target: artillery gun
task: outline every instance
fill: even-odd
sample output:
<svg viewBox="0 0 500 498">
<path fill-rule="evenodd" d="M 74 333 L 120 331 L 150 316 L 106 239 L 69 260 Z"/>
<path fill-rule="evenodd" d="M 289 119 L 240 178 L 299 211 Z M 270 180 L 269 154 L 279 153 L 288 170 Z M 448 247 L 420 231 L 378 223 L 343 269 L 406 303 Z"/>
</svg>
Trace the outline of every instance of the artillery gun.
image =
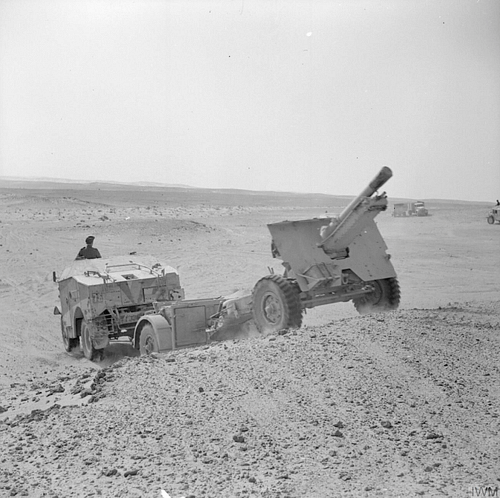
<svg viewBox="0 0 500 498">
<path fill-rule="evenodd" d="M 259 331 L 276 331 L 289 328 L 300 328 L 304 309 L 332 303 L 352 301 L 359 314 L 396 310 L 400 301 L 400 290 L 395 270 L 386 251 L 387 247 L 374 220 L 379 213 L 387 209 L 387 194 L 373 195 L 392 177 L 392 171 L 384 166 L 377 175 L 361 193 L 336 217 L 281 222 L 268 225 L 272 238 L 272 255 L 283 260 L 284 275 L 270 274 L 260 279 L 253 288 L 252 295 L 253 318 Z"/>
</svg>

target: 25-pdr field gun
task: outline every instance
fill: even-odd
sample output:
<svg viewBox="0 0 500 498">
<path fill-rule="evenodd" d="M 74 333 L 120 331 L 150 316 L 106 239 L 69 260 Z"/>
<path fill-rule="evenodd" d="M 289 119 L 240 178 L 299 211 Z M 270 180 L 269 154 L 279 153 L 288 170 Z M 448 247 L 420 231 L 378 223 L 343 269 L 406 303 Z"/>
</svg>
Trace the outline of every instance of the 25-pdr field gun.
<svg viewBox="0 0 500 498">
<path fill-rule="evenodd" d="M 332 303 L 352 301 L 359 313 L 386 311 L 397 309 L 400 301 L 400 289 L 387 247 L 374 220 L 380 212 L 386 210 L 388 202 L 385 193 L 373 196 L 392 176 L 392 171 L 387 167 L 383 167 L 378 174 L 369 184 L 336 218 L 318 218 L 296 221 L 285 221 L 268 225 L 272 238 L 272 256 L 283 259 L 284 275 L 270 274 L 257 281 L 252 293 L 253 318 L 259 331 L 275 331 L 288 328 L 299 328 L 302 323 L 302 310 Z"/>
</svg>

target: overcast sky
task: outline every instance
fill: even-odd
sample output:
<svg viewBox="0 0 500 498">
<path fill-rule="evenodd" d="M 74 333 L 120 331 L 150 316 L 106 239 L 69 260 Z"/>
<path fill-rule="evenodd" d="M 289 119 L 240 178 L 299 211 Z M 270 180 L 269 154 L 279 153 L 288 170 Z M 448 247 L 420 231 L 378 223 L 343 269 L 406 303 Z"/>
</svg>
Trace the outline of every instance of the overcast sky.
<svg viewBox="0 0 500 498">
<path fill-rule="evenodd" d="M 384 164 L 390 167 L 395 175 L 385 187 L 389 196 L 492 201 L 500 197 L 500 0 L 264 0 L 177 0 L 0 0 L 0 176 L 38 177 L 135 182 L 144 181 L 218 188 L 357 194 Z"/>
</svg>

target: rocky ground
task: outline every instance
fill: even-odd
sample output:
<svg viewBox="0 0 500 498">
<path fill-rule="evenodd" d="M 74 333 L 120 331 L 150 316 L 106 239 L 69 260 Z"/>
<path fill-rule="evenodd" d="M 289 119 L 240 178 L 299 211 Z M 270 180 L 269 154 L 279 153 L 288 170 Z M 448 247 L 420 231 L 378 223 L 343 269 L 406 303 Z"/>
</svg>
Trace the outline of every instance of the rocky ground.
<svg viewBox="0 0 500 498">
<path fill-rule="evenodd" d="M 5 419 L 0 427 L 5 470 L 0 481 L 0 491 L 6 496 L 138 496 L 158 496 L 161 488 L 174 497 L 222 497 L 437 496 L 465 496 L 473 486 L 500 486 L 500 454 L 498 434 L 500 411 L 499 393 L 500 317 L 497 304 L 479 306 L 454 305 L 432 310 L 412 310 L 340 320 L 321 326 L 245 340 L 217 342 L 199 349 L 182 350 L 154 357 L 125 358 L 107 367 L 60 380 L 71 380 L 68 390 L 88 403 L 82 406 L 62 407 L 56 402 L 51 409 Z M 41 385 L 17 386 L 30 400 L 40 394 Z"/>
<path fill-rule="evenodd" d="M 111 345 L 101 363 L 88 363 L 79 351 L 69 355 L 62 351 L 57 320 L 50 313 L 57 296 L 50 274 L 76 253 L 89 229 L 100 239 L 99 249 L 111 255 L 143 250 L 143 246 L 179 268 L 188 296 L 200 297 L 216 289 L 225 294 L 237 287 L 248 287 L 264 274 L 269 242 L 264 223 L 292 217 L 296 207 L 241 204 L 237 209 L 219 201 L 200 208 L 199 199 L 181 205 L 178 216 L 157 206 L 154 216 L 139 196 L 82 198 L 85 206 L 49 213 L 35 193 L 28 195 L 1 198 L 5 209 L 0 224 L 0 304 L 2 312 L 0 366 L 0 497 L 162 497 L 200 497 L 327 498 L 331 497 L 492 496 L 500 485 L 500 338 L 499 270 L 491 262 L 498 251 L 498 230 L 475 217 L 481 206 L 461 206 L 461 213 L 443 204 L 428 220 L 404 220 L 381 217 L 380 225 L 398 271 L 403 295 L 401 308 L 397 312 L 358 317 L 350 305 L 332 305 L 308 312 L 302 330 L 213 342 L 202 348 L 180 350 L 144 358 L 125 344 Z M 69 193 L 50 192 L 59 203 Z M 78 222 L 89 226 L 83 232 Z"/>
</svg>

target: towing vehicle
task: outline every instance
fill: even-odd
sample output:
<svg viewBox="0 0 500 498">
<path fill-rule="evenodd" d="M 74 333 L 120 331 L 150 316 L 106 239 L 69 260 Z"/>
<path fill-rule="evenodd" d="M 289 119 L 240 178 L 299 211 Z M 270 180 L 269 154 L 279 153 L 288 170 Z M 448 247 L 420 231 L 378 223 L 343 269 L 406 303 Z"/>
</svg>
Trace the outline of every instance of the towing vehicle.
<svg viewBox="0 0 500 498">
<path fill-rule="evenodd" d="M 215 321 L 213 317 L 220 309 L 223 299 L 217 298 L 186 300 L 178 272 L 173 268 L 160 262 L 146 263 L 121 257 L 116 258 L 78 260 L 64 270 L 58 278 L 54 271 L 54 281 L 58 283 L 60 306 L 55 307 L 54 314 L 61 315 L 61 331 L 65 349 L 69 352 L 81 345 L 85 357 L 90 360 L 98 359 L 110 342 L 127 336 L 134 347 L 144 354 L 207 343 Z"/>
</svg>

